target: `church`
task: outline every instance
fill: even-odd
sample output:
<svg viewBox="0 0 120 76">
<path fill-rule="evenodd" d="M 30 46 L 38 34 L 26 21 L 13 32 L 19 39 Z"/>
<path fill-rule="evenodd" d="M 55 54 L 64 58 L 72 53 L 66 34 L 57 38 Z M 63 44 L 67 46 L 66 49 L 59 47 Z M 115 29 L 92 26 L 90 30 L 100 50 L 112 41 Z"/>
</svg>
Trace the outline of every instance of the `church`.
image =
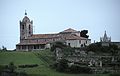
<svg viewBox="0 0 120 76">
<path fill-rule="evenodd" d="M 120 42 L 115 42 L 111 41 L 111 37 L 108 37 L 106 32 L 105 30 L 104 35 L 103 37 L 100 37 L 100 42 L 102 45 L 103 46 L 116 45 L 117 45 L 119 49 L 120 47 Z"/>
<path fill-rule="evenodd" d="M 20 20 L 20 43 L 16 44 L 16 50 L 19 51 L 27 51 L 40 50 L 50 48 L 50 46 L 52 42 L 61 41 L 65 43 L 67 45 L 71 47 L 79 48 L 82 47 L 89 46 L 87 45 L 91 44 L 91 39 L 89 39 L 85 37 L 81 37 L 80 32 L 80 31 L 75 30 L 71 28 L 69 28 L 65 30 L 58 33 L 50 34 L 33 34 L 33 21 L 29 19 L 26 12 L 25 11 L 25 15 L 23 19 L 22 20 L 21 22 Z"/>
</svg>

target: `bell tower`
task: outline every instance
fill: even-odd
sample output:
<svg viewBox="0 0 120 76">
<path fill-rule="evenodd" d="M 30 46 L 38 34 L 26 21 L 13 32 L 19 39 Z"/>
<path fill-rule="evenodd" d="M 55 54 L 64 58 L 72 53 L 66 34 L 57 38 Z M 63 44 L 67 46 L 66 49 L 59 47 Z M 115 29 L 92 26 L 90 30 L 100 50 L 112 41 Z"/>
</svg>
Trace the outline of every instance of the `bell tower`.
<svg viewBox="0 0 120 76">
<path fill-rule="evenodd" d="M 25 16 L 21 22 L 20 20 L 20 41 L 22 39 L 26 39 L 33 34 L 33 21 L 29 21 L 31 20 L 27 17 L 27 14 L 25 10 Z"/>
<path fill-rule="evenodd" d="M 108 37 L 106 31 L 105 32 L 103 37 L 100 37 L 100 42 L 111 42 L 111 37 Z"/>
</svg>

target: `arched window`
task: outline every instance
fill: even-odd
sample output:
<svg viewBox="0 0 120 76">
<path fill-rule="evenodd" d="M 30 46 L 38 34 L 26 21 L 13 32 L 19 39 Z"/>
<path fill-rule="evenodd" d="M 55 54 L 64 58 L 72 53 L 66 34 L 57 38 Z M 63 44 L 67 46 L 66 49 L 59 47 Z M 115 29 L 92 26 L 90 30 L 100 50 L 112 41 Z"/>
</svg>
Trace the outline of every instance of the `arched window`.
<svg viewBox="0 0 120 76">
<path fill-rule="evenodd" d="M 30 30 L 29 33 L 30 34 L 31 34 Z"/>
<path fill-rule="evenodd" d="M 29 26 L 29 31 L 31 28 L 29 24 Z"/>
<path fill-rule="evenodd" d="M 24 25 L 22 25 L 22 29 L 24 29 Z"/>
<path fill-rule="evenodd" d="M 70 43 L 68 43 L 68 46 L 70 46 Z"/>
</svg>

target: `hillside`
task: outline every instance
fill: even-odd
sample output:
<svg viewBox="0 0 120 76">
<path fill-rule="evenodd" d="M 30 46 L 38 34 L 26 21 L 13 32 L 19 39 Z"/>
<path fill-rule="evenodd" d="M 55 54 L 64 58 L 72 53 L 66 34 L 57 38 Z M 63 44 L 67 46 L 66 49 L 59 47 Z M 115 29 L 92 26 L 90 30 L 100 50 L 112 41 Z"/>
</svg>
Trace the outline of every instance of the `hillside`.
<svg viewBox="0 0 120 76">
<path fill-rule="evenodd" d="M 91 74 L 93 75 L 81 74 L 68 74 L 56 72 L 55 70 L 50 68 L 49 65 L 53 63 L 53 59 L 54 59 L 51 52 L 48 50 L 42 50 L 44 51 L 29 52 L 0 52 L 0 65 L 7 65 L 11 62 L 15 62 L 14 63 L 17 67 L 17 70 L 15 71 L 24 71 L 31 76 L 101 76 L 99 75 L 95 75 Z M 36 64 L 40 65 L 38 67 L 30 68 L 20 68 L 17 66 L 22 65 L 23 65 L 26 64 Z"/>
</svg>

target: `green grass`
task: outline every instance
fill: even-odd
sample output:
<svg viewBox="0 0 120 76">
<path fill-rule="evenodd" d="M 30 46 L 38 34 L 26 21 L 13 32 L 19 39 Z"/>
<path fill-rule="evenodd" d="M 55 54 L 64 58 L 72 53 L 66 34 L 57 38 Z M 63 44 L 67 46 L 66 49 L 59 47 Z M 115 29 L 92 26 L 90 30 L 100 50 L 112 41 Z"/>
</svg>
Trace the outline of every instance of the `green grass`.
<svg viewBox="0 0 120 76">
<path fill-rule="evenodd" d="M 23 70 L 29 74 L 31 76 L 108 76 L 106 75 L 105 75 L 101 74 L 103 75 L 97 74 L 98 75 L 94 74 L 68 74 L 57 72 L 49 67 L 49 63 L 50 65 L 53 61 L 53 57 L 50 51 L 48 50 L 44 50 L 44 51 L 28 52 L 0 52 L 0 65 L 7 65 L 11 62 L 15 62 L 14 63 L 18 68 L 18 65 L 23 64 L 36 64 L 40 65 L 38 67 L 30 68 L 23 68 L 25 69 L 17 68 L 16 72 L 17 71 L 23 71 Z"/>
<path fill-rule="evenodd" d="M 21 64 L 29 64 L 40 63 L 40 60 L 35 56 L 33 52 L 1 52 L 0 55 L 0 64 L 8 64 L 10 62 L 14 62 L 16 65 Z"/>
</svg>

